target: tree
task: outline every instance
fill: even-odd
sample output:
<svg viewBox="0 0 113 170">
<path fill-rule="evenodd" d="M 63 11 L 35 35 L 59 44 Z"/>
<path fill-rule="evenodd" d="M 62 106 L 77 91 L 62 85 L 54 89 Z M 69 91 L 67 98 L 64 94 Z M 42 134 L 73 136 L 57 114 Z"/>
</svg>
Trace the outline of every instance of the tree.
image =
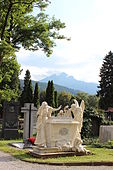
<svg viewBox="0 0 113 170">
<path fill-rule="evenodd" d="M 11 56 L 9 57 L 4 57 L 2 63 L 0 67 L 0 104 L 5 100 L 9 101 L 12 100 L 17 100 L 20 94 L 19 86 L 20 84 L 19 78 L 20 72 L 20 66 L 17 61 L 15 56 Z"/>
<path fill-rule="evenodd" d="M 33 103 L 34 95 L 33 96 L 33 91 L 32 80 L 30 80 L 29 83 L 27 91 L 28 95 L 27 93 L 28 98 L 27 96 L 27 102 L 32 103 Z"/>
<path fill-rule="evenodd" d="M 54 97 L 54 84 L 52 79 L 50 86 L 50 106 L 54 107 L 55 106 Z"/>
<path fill-rule="evenodd" d="M 98 109 L 98 105 L 99 101 L 98 103 L 99 99 L 96 95 L 89 95 L 88 97 L 88 101 L 87 102 L 88 106 L 86 107 L 92 108 L 96 110 Z"/>
<path fill-rule="evenodd" d="M 54 102 L 54 86 L 53 81 L 48 81 L 48 84 L 46 90 L 46 101 L 48 104 L 49 105 L 53 107 L 54 107 L 55 103 Z"/>
<path fill-rule="evenodd" d="M 70 107 L 71 94 L 66 92 L 60 92 L 58 96 L 58 105 L 62 105 L 63 109 L 66 105 L 69 105 Z"/>
<path fill-rule="evenodd" d="M 24 79 L 24 85 L 21 97 L 21 104 L 23 105 L 25 103 L 32 103 L 33 101 L 33 90 L 31 78 L 30 71 L 28 70 L 26 70 L 26 73 Z"/>
<path fill-rule="evenodd" d="M 47 85 L 46 92 L 46 101 L 49 105 L 50 103 L 50 94 L 51 82 L 49 80 Z"/>
<path fill-rule="evenodd" d="M 103 62 L 102 66 L 100 70 L 100 77 L 99 86 L 98 95 L 100 99 L 99 100 L 99 105 L 101 109 L 105 109 L 105 110 L 109 108 L 107 107 L 113 107 L 113 100 L 112 102 L 113 96 L 113 53 L 110 51 L 105 57 L 103 60 Z"/>
<path fill-rule="evenodd" d="M 38 83 L 37 81 L 35 85 L 34 96 L 34 106 L 38 108 L 40 104 L 39 95 L 39 90 Z"/>
<path fill-rule="evenodd" d="M 80 104 L 83 99 L 85 103 L 85 109 L 88 105 L 88 95 L 89 97 L 88 93 L 84 92 L 78 92 L 76 96 L 77 101 L 78 101 Z"/>
<path fill-rule="evenodd" d="M 57 91 L 54 91 L 54 98 L 55 108 L 59 107 L 58 106 L 58 95 Z"/>
<path fill-rule="evenodd" d="M 40 94 L 40 104 L 41 106 L 42 102 L 46 101 L 46 91 L 41 91 Z"/>
<path fill-rule="evenodd" d="M 52 53 L 52 49 L 55 45 L 54 39 L 63 39 L 67 38 L 65 37 L 59 33 L 60 29 L 65 28 L 65 24 L 60 21 L 61 20 L 56 20 L 54 17 L 50 18 L 49 17 L 45 12 L 46 7 L 50 4 L 49 0 L 1 0 L 0 3 L 0 65 L 2 61 L 2 59 L 7 52 L 13 54 L 22 47 L 29 50 L 37 50 L 42 49 L 46 54 L 48 56 Z M 36 16 L 32 15 L 33 14 L 33 10 L 35 7 L 37 14 Z"/>
</svg>

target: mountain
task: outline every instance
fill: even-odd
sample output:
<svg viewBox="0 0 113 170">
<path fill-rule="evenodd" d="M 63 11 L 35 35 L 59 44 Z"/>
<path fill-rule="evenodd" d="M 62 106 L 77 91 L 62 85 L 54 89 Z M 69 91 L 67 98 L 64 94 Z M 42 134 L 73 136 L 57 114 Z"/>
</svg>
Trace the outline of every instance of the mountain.
<svg viewBox="0 0 113 170">
<path fill-rule="evenodd" d="M 59 85 L 55 84 L 54 83 L 55 90 L 59 92 L 63 91 L 68 92 L 69 92 L 74 95 L 76 95 L 78 91 L 79 90 L 76 90 Z M 39 87 L 39 91 L 46 90 L 47 84 L 47 83 L 42 82 L 38 82 Z M 24 80 L 20 79 L 20 85 L 22 89 L 24 85 Z M 34 90 L 35 86 L 36 81 L 32 80 L 33 88 Z"/>
<path fill-rule="evenodd" d="M 94 83 L 85 82 L 83 81 L 77 80 L 72 76 L 68 76 L 67 74 L 63 73 L 62 73 L 58 75 L 54 74 L 41 80 L 40 82 L 46 82 L 46 84 L 49 80 L 53 80 L 54 83 L 59 85 L 64 86 L 68 88 L 74 89 L 75 90 L 82 91 L 86 92 L 90 94 L 96 94 L 97 90 L 98 90 L 97 88 L 98 84 Z"/>
</svg>

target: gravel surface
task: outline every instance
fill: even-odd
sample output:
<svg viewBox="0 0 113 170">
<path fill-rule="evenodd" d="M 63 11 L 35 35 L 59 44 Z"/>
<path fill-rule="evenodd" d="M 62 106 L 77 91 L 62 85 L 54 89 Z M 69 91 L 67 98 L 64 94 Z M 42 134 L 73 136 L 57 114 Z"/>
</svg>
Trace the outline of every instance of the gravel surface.
<svg viewBox="0 0 113 170">
<path fill-rule="evenodd" d="M 30 163 L 24 162 L 17 159 L 16 159 L 10 155 L 6 153 L 0 151 L 0 170 L 113 170 L 113 166 L 68 166 L 70 167 L 62 166 L 56 166 L 46 165 L 42 165 Z"/>
</svg>

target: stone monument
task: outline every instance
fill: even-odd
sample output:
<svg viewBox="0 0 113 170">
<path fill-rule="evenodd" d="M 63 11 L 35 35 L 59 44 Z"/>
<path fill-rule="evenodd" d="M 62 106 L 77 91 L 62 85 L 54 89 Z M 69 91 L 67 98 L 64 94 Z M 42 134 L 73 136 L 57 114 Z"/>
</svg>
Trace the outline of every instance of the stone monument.
<svg viewBox="0 0 113 170">
<path fill-rule="evenodd" d="M 113 140 L 113 125 L 108 125 L 110 126 L 105 125 L 101 125 L 99 131 L 99 142 L 103 143 Z"/>
<path fill-rule="evenodd" d="M 18 137 L 18 121 L 19 107 L 19 103 L 17 102 L 12 102 L 14 101 L 9 102 L 5 101 L 3 107 L 4 112 L 3 117 L 3 135 L 4 139 L 17 139 Z"/>
<path fill-rule="evenodd" d="M 83 114 L 85 106 L 84 102 L 82 99 L 80 106 L 79 105 L 76 99 L 74 102 L 71 106 L 72 107 L 67 106 L 63 109 L 65 110 L 60 110 L 61 108 L 61 106 L 58 108 L 53 108 L 50 106 L 45 102 L 43 102 L 38 111 L 37 114 L 38 119 L 37 120 L 37 134 L 36 138 L 35 145 L 33 148 L 33 150 L 32 154 L 38 157 L 44 155 L 66 154 L 67 155 L 68 153 L 72 153 L 75 155 L 79 153 L 82 153 L 82 155 L 86 154 L 89 152 L 83 147 L 80 133 L 81 131 L 83 120 Z M 52 112 L 57 111 L 59 110 L 58 116 L 51 116 Z M 74 117 L 73 119 L 72 114 L 73 112 Z"/>
<path fill-rule="evenodd" d="M 21 112 L 24 112 L 24 126 L 23 137 L 23 141 L 25 141 L 29 138 L 33 136 L 33 132 L 34 134 L 36 132 L 35 128 L 36 130 L 36 123 L 37 117 L 36 119 L 37 108 L 33 106 L 35 105 L 32 103 L 26 103 L 25 102 L 24 107 L 21 108 Z"/>
</svg>

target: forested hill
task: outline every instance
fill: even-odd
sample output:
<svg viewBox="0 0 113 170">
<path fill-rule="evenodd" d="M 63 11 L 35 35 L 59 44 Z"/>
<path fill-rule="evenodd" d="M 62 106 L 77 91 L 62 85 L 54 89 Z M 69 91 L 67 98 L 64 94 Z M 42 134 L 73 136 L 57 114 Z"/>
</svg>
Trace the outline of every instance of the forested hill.
<svg viewBox="0 0 113 170">
<path fill-rule="evenodd" d="M 63 91 L 68 92 L 69 92 L 74 95 L 76 95 L 79 90 L 76 90 L 62 86 L 55 84 L 54 83 L 55 90 L 59 92 Z M 40 92 L 41 91 L 42 91 L 46 89 L 47 85 L 47 83 L 42 82 L 38 82 Z M 20 84 L 21 88 L 22 88 L 24 84 L 24 80 L 20 79 Z M 32 80 L 33 88 L 34 90 L 35 86 L 36 81 Z"/>
</svg>

